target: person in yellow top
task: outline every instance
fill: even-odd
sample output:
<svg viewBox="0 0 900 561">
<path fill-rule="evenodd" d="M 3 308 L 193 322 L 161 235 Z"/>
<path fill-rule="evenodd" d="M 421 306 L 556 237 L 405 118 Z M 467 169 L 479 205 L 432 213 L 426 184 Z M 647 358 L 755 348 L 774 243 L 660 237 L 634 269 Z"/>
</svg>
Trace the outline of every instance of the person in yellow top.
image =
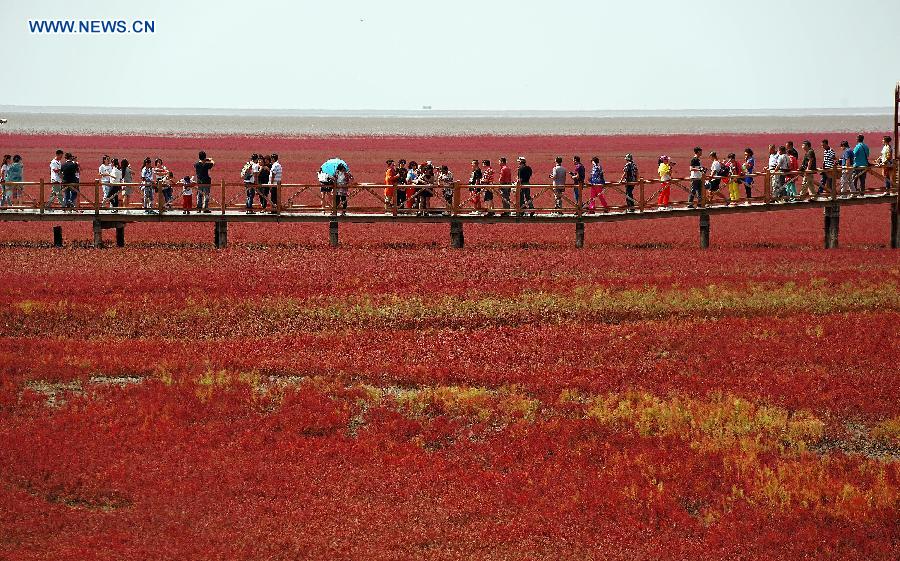
<svg viewBox="0 0 900 561">
<path fill-rule="evenodd" d="M 740 185 L 742 182 L 743 168 L 737 161 L 735 153 L 728 153 L 725 165 L 729 171 L 729 180 L 728 182 L 729 200 L 725 202 L 727 207 L 730 203 L 738 203 L 740 196 Z"/>
<path fill-rule="evenodd" d="M 658 196 L 657 203 L 659 209 L 664 210 L 668 210 L 669 208 L 671 187 L 670 186 L 672 175 L 672 169 L 675 164 L 667 155 L 662 155 L 658 161 L 659 165 L 658 169 L 658 173 L 662 182 L 662 187 Z"/>
</svg>

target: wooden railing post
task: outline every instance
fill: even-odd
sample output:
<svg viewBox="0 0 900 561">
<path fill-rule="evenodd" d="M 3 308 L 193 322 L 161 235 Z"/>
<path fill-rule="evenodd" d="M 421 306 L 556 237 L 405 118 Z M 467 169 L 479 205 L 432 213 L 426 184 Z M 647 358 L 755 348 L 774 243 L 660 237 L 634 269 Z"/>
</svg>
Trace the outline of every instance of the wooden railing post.
<svg viewBox="0 0 900 561">
<path fill-rule="evenodd" d="M 100 183 L 98 179 L 94 184 L 94 213 L 99 216 L 100 204 Z"/>
<path fill-rule="evenodd" d="M 640 204 L 639 205 L 640 212 L 643 212 L 645 208 L 645 181 L 639 178 L 638 181 L 640 182 L 639 189 Z"/>
<path fill-rule="evenodd" d="M 511 195 L 514 197 L 513 204 L 514 213 L 517 215 L 521 215 L 521 207 L 522 199 L 521 192 L 522 186 L 517 182 L 514 187 L 511 191 Z"/>
<path fill-rule="evenodd" d="M 401 187 L 399 183 L 394 186 L 392 190 L 391 201 L 391 213 L 395 218 L 398 214 L 398 203 L 399 197 L 398 192 Z"/>
<path fill-rule="evenodd" d="M 223 216 L 226 212 L 226 197 L 225 199 L 226 191 L 226 186 L 225 181 L 223 178 L 221 181 L 221 200 L 220 198 L 221 213 Z"/>
<path fill-rule="evenodd" d="M 157 185 L 157 193 L 158 197 L 157 199 L 158 211 L 161 216 L 164 212 L 164 202 L 163 185 L 159 183 Z"/>
<path fill-rule="evenodd" d="M 459 184 L 453 184 L 453 192 L 451 208 L 451 215 L 454 216 L 458 215 L 460 207 L 460 188 Z"/>
<path fill-rule="evenodd" d="M 43 178 L 40 179 L 39 202 L 39 213 L 42 214 L 44 213 L 45 201 L 45 183 Z"/>
<path fill-rule="evenodd" d="M 772 191 L 771 193 L 772 178 L 771 171 L 767 166 L 765 173 L 764 179 L 765 183 L 764 188 L 764 204 L 771 204 L 771 199 Z"/>
</svg>

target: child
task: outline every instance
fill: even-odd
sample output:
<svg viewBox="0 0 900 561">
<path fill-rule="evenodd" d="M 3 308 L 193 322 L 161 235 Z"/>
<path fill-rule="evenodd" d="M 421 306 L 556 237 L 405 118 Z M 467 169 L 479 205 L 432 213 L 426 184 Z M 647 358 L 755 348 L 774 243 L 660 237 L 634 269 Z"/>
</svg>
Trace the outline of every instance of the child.
<svg viewBox="0 0 900 561">
<path fill-rule="evenodd" d="M 729 180 L 728 182 L 729 198 L 726 202 L 726 206 L 739 201 L 740 193 L 740 185 L 742 173 L 742 167 L 736 162 L 736 153 L 728 153 L 726 164 L 729 170 Z"/>
<path fill-rule="evenodd" d="M 662 210 L 667 210 L 669 209 L 672 167 L 674 164 L 667 155 L 663 155 L 658 160 L 658 173 L 662 182 L 662 187 L 658 196 L 657 205 Z"/>
<path fill-rule="evenodd" d="M 186 176 L 181 180 L 182 188 L 182 193 L 183 209 L 182 214 L 189 214 L 192 207 L 192 184 L 191 177 Z"/>
</svg>

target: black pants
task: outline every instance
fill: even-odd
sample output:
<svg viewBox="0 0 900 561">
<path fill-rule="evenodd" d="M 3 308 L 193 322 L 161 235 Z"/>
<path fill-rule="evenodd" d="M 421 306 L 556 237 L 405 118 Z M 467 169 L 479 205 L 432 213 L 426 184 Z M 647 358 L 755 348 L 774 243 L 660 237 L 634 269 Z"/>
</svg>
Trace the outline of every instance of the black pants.
<svg viewBox="0 0 900 561">
<path fill-rule="evenodd" d="M 695 179 L 691 181 L 691 187 L 689 197 L 689 204 L 693 204 L 695 200 L 699 203 L 702 199 L 702 191 L 703 183 L 701 179 Z"/>
<path fill-rule="evenodd" d="M 406 199 L 406 193 L 405 186 L 398 185 L 396 189 L 397 199 L 397 204 L 398 208 L 403 207 L 405 203 Z"/>
<path fill-rule="evenodd" d="M 508 210 L 511 206 L 511 199 L 510 201 L 511 193 L 511 188 L 507 187 L 502 187 L 499 189 L 502 202 L 503 208 Z"/>
<path fill-rule="evenodd" d="M 261 209 L 266 209 L 268 205 L 268 201 L 270 192 L 270 188 L 267 186 L 262 186 L 257 189 L 260 202 Z"/>
<path fill-rule="evenodd" d="M 533 209 L 534 207 L 533 199 L 532 199 L 530 191 L 530 187 L 519 187 L 519 198 L 520 208 L 528 208 Z"/>
<path fill-rule="evenodd" d="M 346 211 L 348 202 L 348 195 L 346 194 L 337 193 L 335 196 L 336 198 L 336 207 Z"/>
<path fill-rule="evenodd" d="M 626 205 L 632 210 L 635 205 L 635 201 L 633 195 L 634 189 L 634 185 L 627 185 L 625 189 L 626 197 Z"/>
</svg>

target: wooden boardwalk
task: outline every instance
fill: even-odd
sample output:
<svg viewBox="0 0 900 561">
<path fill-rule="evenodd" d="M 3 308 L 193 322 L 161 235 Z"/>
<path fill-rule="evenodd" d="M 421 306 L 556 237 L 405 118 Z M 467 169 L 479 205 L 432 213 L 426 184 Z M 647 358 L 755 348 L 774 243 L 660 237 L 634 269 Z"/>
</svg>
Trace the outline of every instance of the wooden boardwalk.
<svg viewBox="0 0 900 561">
<path fill-rule="evenodd" d="M 453 200 L 449 206 L 432 209 L 424 216 L 390 201 L 385 211 L 382 197 L 378 197 L 379 206 L 354 206 L 353 202 L 368 194 L 380 193 L 385 187 L 370 185 L 350 186 L 350 205 L 344 215 L 335 208 L 322 209 L 317 205 L 292 202 L 279 205 L 275 211 L 247 213 L 243 206 L 228 198 L 229 191 L 244 190 L 243 184 L 219 184 L 220 196 L 212 200 L 209 213 L 183 214 L 180 208 L 168 209 L 161 197 L 150 213 L 134 203 L 127 208 L 113 209 L 101 204 L 100 185 L 81 185 L 81 190 L 94 188 L 93 196 L 81 196 L 76 209 L 47 208 L 40 193 L 24 204 L 0 210 L 0 221 L 49 223 L 54 225 L 54 244 L 62 245 L 62 224 L 76 222 L 92 222 L 95 246 L 102 247 L 102 230 L 115 228 L 117 245 L 125 245 L 125 226 L 130 223 L 207 223 L 213 225 L 213 240 L 217 248 L 227 247 L 227 224 L 232 223 L 328 223 L 330 244 L 338 246 L 339 224 L 344 223 L 445 223 L 449 225 L 451 246 L 464 247 L 464 224 L 573 224 L 576 248 L 584 245 L 584 224 L 689 217 L 698 218 L 699 245 L 702 249 L 710 246 L 710 218 L 717 215 L 791 211 L 814 208 L 823 208 L 825 248 L 838 247 L 840 207 L 879 204 L 890 204 L 891 247 L 896 248 L 900 242 L 898 230 L 898 191 L 895 183 L 891 190 L 873 189 L 857 196 L 843 197 L 834 192 L 815 198 L 799 198 L 791 202 L 773 201 L 766 188 L 762 196 L 726 205 L 722 200 L 708 200 L 705 194 L 697 205 L 689 205 L 684 198 L 673 200 L 670 208 L 661 208 L 655 204 L 659 180 L 646 180 L 635 188 L 633 212 L 624 203 L 624 193 L 619 193 L 621 201 L 614 201 L 607 212 L 588 213 L 581 199 L 576 205 L 573 185 L 566 186 L 561 209 L 539 203 L 554 187 L 543 185 L 528 186 L 536 196 L 534 209 L 519 207 L 515 185 L 510 186 L 513 201 L 509 210 L 499 208 L 474 214 L 469 203 L 463 199 L 468 193 L 468 186 L 455 186 Z M 308 193 L 318 191 L 319 185 L 282 185 L 283 192 Z M 606 197 L 612 200 L 625 185 L 606 184 Z M 686 179 L 672 181 L 673 192 L 677 189 L 690 181 Z M 43 192 L 49 187 L 44 183 L 28 184 Z M 581 189 L 585 198 L 591 186 Z M 768 173 L 759 176 L 770 182 Z M 489 186 L 498 193 L 501 186 Z M 440 196 L 431 197 L 443 202 Z"/>
</svg>

